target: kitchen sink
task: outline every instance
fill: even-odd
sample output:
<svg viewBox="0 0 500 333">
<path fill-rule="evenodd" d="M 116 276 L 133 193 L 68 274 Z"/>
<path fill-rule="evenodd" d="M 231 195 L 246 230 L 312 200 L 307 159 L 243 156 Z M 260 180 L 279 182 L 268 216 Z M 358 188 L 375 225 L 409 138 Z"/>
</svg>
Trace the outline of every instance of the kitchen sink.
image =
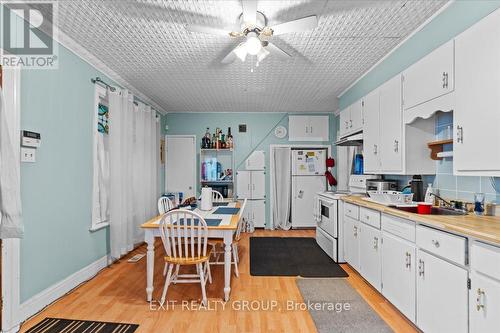
<svg viewBox="0 0 500 333">
<path fill-rule="evenodd" d="M 458 216 L 463 215 L 467 215 L 467 213 L 463 211 L 450 208 L 434 207 L 432 207 L 430 215 L 454 215 Z M 417 209 L 417 207 L 392 207 L 395 208 L 395 209 L 408 212 L 418 214 Z"/>
</svg>

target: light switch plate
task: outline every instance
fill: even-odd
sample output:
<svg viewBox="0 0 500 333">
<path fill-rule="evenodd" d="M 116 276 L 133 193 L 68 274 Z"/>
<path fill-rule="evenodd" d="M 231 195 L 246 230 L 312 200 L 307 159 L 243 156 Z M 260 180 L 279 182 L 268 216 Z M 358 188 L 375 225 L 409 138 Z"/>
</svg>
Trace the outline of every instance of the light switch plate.
<svg viewBox="0 0 500 333">
<path fill-rule="evenodd" d="M 21 147 L 21 162 L 23 162 L 34 163 L 36 160 L 36 149 L 33 148 Z"/>
</svg>

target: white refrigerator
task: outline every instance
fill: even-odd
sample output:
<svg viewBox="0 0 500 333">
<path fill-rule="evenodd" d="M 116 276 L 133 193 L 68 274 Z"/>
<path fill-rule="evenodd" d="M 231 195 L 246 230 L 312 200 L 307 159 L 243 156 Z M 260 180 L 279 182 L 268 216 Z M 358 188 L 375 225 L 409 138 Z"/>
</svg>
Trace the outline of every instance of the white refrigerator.
<svg viewBox="0 0 500 333">
<path fill-rule="evenodd" d="M 313 216 L 313 212 L 315 201 L 315 195 L 319 192 L 325 191 L 327 187 L 325 174 L 326 168 L 327 149 L 316 149 L 304 150 L 300 150 L 292 150 L 292 163 L 291 167 L 292 173 L 292 191 L 291 216 L 292 228 L 316 227 L 316 223 Z"/>
</svg>

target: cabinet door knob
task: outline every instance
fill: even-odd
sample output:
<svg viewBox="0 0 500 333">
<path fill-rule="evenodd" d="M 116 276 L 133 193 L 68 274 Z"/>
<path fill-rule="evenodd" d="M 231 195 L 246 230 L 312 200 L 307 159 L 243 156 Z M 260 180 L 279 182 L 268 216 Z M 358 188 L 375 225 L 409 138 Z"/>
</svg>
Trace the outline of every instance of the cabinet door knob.
<svg viewBox="0 0 500 333">
<path fill-rule="evenodd" d="M 446 74 L 444 71 L 442 74 L 442 87 L 443 89 L 446 88 Z"/>
<path fill-rule="evenodd" d="M 350 128 L 354 127 L 353 126 L 353 123 L 351 119 L 350 121 Z"/>
<path fill-rule="evenodd" d="M 463 143 L 463 127 L 458 125 L 457 126 L 457 143 Z"/>
<path fill-rule="evenodd" d="M 440 246 L 440 245 L 439 241 L 435 240 L 433 240 L 431 241 L 433 245 L 437 248 L 441 247 Z"/>
<path fill-rule="evenodd" d="M 485 294 L 484 290 L 483 290 L 479 288 L 477 290 L 476 307 L 477 311 L 481 311 L 480 310 L 485 308 L 485 306 L 484 302 L 481 302 L 482 298 L 484 298 Z"/>
<path fill-rule="evenodd" d="M 398 152 L 399 150 L 399 142 L 398 140 L 394 140 L 394 152 Z"/>
</svg>

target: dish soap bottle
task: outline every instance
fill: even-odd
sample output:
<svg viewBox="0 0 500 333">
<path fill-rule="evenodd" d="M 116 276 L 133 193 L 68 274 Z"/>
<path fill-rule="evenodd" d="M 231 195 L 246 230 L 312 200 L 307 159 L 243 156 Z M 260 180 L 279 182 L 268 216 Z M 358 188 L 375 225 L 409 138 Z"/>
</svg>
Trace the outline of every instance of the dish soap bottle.
<svg viewBox="0 0 500 333">
<path fill-rule="evenodd" d="M 426 190 L 425 197 L 425 201 L 426 203 L 430 203 L 432 204 L 434 202 L 433 193 L 432 183 L 429 183 L 427 188 Z"/>
</svg>

